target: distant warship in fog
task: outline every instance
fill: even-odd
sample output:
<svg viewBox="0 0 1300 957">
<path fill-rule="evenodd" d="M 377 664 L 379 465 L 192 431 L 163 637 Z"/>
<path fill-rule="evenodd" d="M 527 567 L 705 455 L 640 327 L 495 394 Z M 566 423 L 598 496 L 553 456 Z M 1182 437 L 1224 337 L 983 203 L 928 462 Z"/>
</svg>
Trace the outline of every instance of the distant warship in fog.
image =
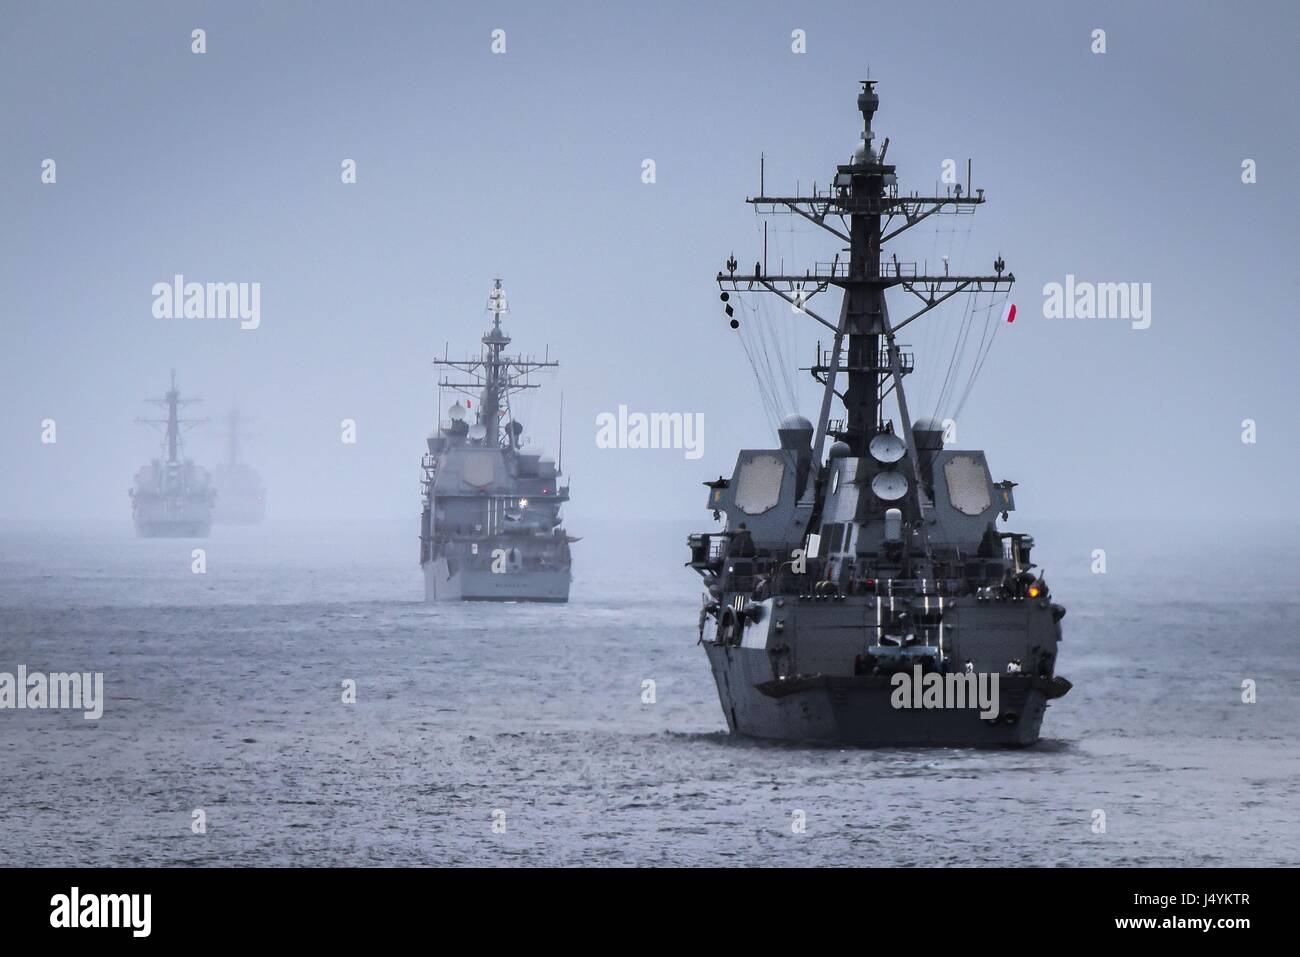
<svg viewBox="0 0 1300 957">
<path fill-rule="evenodd" d="M 213 469 L 213 481 L 217 494 L 212 520 L 219 524 L 248 525 L 260 524 L 265 517 L 266 491 L 258 472 L 240 460 L 241 425 L 248 420 L 236 409 L 232 409 L 227 417 L 227 459 Z"/>
<path fill-rule="evenodd" d="M 140 469 L 130 490 L 134 523 L 138 535 L 149 537 L 173 537 L 206 536 L 209 532 L 216 493 L 206 470 L 181 457 L 181 427 L 196 425 L 203 420 L 185 420 L 178 417 L 179 408 L 201 400 L 182 400 L 172 371 L 170 387 L 161 400 L 145 400 L 166 408 L 166 419 L 141 419 L 136 421 L 160 427 L 163 434 L 163 459 L 156 458 Z"/>
<path fill-rule="evenodd" d="M 876 147 L 871 122 L 879 103 L 874 81 L 865 81 L 858 102 L 865 129 L 849 163 L 838 166 L 829 188 L 791 196 L 766 196 L 760 179 L 759 196 L 748 200 L 762 213 L 796 213 L 833 234 L 846 248 L 834 261 L 770 274 L 761 261 L 750 275 L 731 257 L 717 279 L 728 317 L 735 314 L 730 299 L 752 291 L 774 293 L 831 331 L 833 345 L 807 369 L 823 388 L 818 425 L 792 413 L 779 424 L 779 448 L 741 451 L 732 475 L 709 482 L 707 507 L 725 521 L 724 530 L 690 536 L 691 562 L 707 585 L 699 629 L 731 731 L 762 738 L 868 745 L 1024 745 L 1036 742 L 1047 703 L 1071 688 L 1055 671 L 1064 610 L 1030 560 L 1031 536 L 997 528 L 1014 508 L 1011 481 L 993 482 L 983 451 L 945 448 L 942 422 L 909 417 L 903 378 L 913 371 L 913 355 L 894 338 L 900 330 L 958 292 L 986 293 L 1007 295 L 1014 280 L 999 255 L 989 276 L 936 273 L 885 256 L 882 245 L 935 213 L 972 213 L 985 197 L 957 184 L 941 197 L 899 193 L 894 166 L 885 163 L 889 140 Z M 891 323 L 884 290 L 898 286 L 919 300 L 917 312 Z M 837 322 L 818 315 L 808 303 L 833 286 L 843 291 Z M 1008 423 L 1039 418 L 1037 407 L 1008 412 Z M 976 688 L 996 690 L 995 705 L 974 704 Z M 829 417 L 835 397 L 844 404 L 844 418 Z M 827 435 L 834 440 L 825 459 L 822 452 Z"/>
<path fill-rule="evenodd" d="M 427 439 L 427 451 L 422 460 L 422 506 L 420 533 L 420 562 L 424 575 L 426 600 L 568 601 L 571 577 L 570 538 L 562 527 L 561 508 L 570 496 L 556 461 L 520 445 L 523 427 L 511 412 L 510 395 L 540 386 L 528 381 L 531 371 L 559 366 L 556 361 L 510 356 L 503 351 L 511 341 L 500 325 L 508 303 L 498 278 L 487 301 L 493 324 L 483 336 L 480 357 L 466 360 L 436 359 L 434 363 L 460 372 L 458 379 L 440 378 L 439 396 L 444 388 L 465 398 L 451 406 L 447 418 Z"/>
</svg>

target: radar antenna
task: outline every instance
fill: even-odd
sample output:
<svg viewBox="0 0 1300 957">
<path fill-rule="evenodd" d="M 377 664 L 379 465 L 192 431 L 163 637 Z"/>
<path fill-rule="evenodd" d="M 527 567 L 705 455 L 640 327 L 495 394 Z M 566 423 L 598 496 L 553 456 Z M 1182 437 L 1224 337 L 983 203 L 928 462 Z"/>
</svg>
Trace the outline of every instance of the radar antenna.
<svg viewBox="0 0 1300 957">
<path fill-rule="evenodd" d="M 162 445 L 168 464 L 178 464 L 182 440 L 182 433 L 200 424 L 206 423 L 208 419 L 183 419 L 179 417 L 179 409 L 187 405 L 202 402 L 200 398 L 186 399 L 182 400 L 176 385 L 175 369 L 171 373 L 170 386 L 161 399 L 147 399 L 146 402 L 167 408 L 167 417 L 159 419 L 136 418 L 135 422 L 156 427 L 163 433 L 164 437 Z"/>
<path fill-rule="evenodd" d="M 837 255 L 832 262 L 815 262 L 803 271 L 770 273 L 756 265 L 753 275 L 736 274 L 733 255 L 716 279 L 724 295 L 758 288 L 773 293 L 830 330 L 833 335 L 828 363 L 819 349 L 818 363 L 808 370 L 825 387 L 814 440 L 813 470 L 819 469 L 826 435 L 847 444 L 852 456 L 863 456 L 872 437 L 886 430 L 882 403 L 893 392 L 906 420 L 902 380 L 911 370 L 911 357 L 894 343 L 897 333 L 959 292 L 1009 289 L 1015 278 L 999 256 L 993 274 L 928 274 L 914 263 L 882 258 L 885 244 L 935 214 L 969 214 L 986 201 L 982 188 L 971 193 L 969 181 L 964 191 L 960 184 L 941 195 L 904 194 L 898 190 L 895 166 L 884 161 L 888 140 L 877 154 L 872 122 L 879 105 L 875 79 L 863 80 L 857 102 L 864 129 L 848 163 L 837 166 L 831 185 L 802 195 L 761 195 L 746 199 L 760 215 L 797 214 L 847 244 L 847 257 Z M 890 328 L 885 302 L 885 290 L 899 286 L 919 301 L 921 307 Z M 833 287 L 843 290 L 838 321 L 829 321 L 809 306 L 810 300 Z M 847 417 L 831 422 L 831 398 L 840 397 Z M 912 456 L 911 421 L 904 421 L 903 428 Z M 836 391 L 836 380 L 843 373 L 848 383 L 842 394 Z"/>
<path fill-rule="evenodd" d="M 520 430 L 511 428 L 510 396 L 525 390 L 540 388 L 540 383 L 530 382 L 530 374 L 537 369 L 558 367 L 558 361 L 549 360 L 549 349 L 542 361 L 530 356 L 511 356 L 504 351 L 511 341 L 501 326 L 501 315 L 509 310 L 501 279 L 497 277 L 488 298 L 486 310 L 492 315 L 492 326 L 481 338 L 483 348 L 478 358 L 466 360 L 434 359 L 434 364 L 451 368 L 464 375 L 457 382 L 445 376 L 439 379 L 438 386 L 470 397 L 478 400 L 477 424 L 484 427 L 487 441 L 494 445 L 514 450 L 518 449 Z"/>
</svg>

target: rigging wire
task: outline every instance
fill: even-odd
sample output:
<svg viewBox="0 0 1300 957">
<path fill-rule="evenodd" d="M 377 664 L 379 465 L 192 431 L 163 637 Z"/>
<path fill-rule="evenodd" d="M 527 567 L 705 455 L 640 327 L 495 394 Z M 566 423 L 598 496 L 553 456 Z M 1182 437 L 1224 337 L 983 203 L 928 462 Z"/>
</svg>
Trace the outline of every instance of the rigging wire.
<svg viewBox="0 0 1300 957">
<path fill-rule="evenodd" d="M 924 355 L 939 355 L 953 350 L 970 306 L 970 296 L 964 297 L 963 320 L 955 326 L 958 335 L 954 336 L 952 323 L 939 318 L 934 322 L 926 322 L 918 352 Z M 947 253 L 950 266 L 961 272 L 972 233 L 972 224 L 969 217 L 965 217 L 960 230 L 955 219 L 950 229 L 944 229 L 942 222 L 952 217 L 937 216 L 933 228 L 936 252 L 938 245 L 938 237 L 942 233 L 948 236 Z M 927 376 L 917 409 L 931 409 L 931 399 L 937 399 L 934 388 L 941 382 L 936 376 Z M 953 255 L 959 231 L 961 235 L 961 248 L 957 255 Z"/>
<path fill-rule="evenodd" d="M 953 414 L 953 418 L 958 417 L 964 409 L 965 405 L 971 394 L 982 370 L 984 363 L 992 349 L 994 339 L 1001 327 L 1001 308 L 1009 297 L 1009 291 L 999 299 L 989 303 L 987 324 L 991 321 L 992 329 L 982 353 L 978 357 L 965 390 L 959 403 Z"/>
<path fill-rule="evenodd" d="M 960 415 L 971 396 L 993 345 L 1000 325 L 998 311 L 1010 294 L 995 299 L 992 291 L 982 306 L 980 289 L 966 296 L 962 316 L 954 331 L 949 322 L 942 329 L 921 331 L 924 353 L 946 341 L 951 343 L 949 360 L 942 379 L 928 378 L 917 407 L 931 409 L 933 417 Z M 799 411 L 799 381 L 792 366 L 800 341 L 797 311 L 787 318 L 782 312 L 784 306 L 770 303 L 760 295 L 755 306 L 746 296 L 735 294 L 735 301 L 750 313 L 740 329 L 740 338 L 757 385 L 760 401 L 773 429 L 786 414 Z M 935 254 L 946 245 L 948 268 L 960 276 L 972 234 L 971 220 L 948 220 L 940 216 L 934 221 L 929 244 L 935 268 L 940 260 Z M 763 264 L 766 272 L 774 254 L 776 263 L 797 262 L 796 247 L 800 231 L 792 217 L 787 223 L 767 231 L 768 261 Z"/>
<path fill-rule="evenodd" d="M 939 413 L 949 389 L 954 372 L 958 365 L 962 349 L 962 343 L 969 324 L 974 296 L 966 297 L 963 314 L 951 352 L 948 365 L 943 378 L 937 397 L 932 405 L 926 404 L 931 410 L 932 417 L 939 418 Z"/>
<path fill-rule="evenodd" d="M 778 404 L 771 390 L 770 369 L 765 372 L 758 359 L 750 339 L 746 322 L 740 324 L 740 340 L 752 370 L 758 389 L 761 403 L 770 426 L 775 429 L 779 422 Z M 750 305 L 744 296 L 737 294 L 734 298 L 735 302 L 750 312 L 752 318 L 757 312 L 758 307 Z"/>
<path fill-rule="evenodd" d="M 948 383 L 937 413 L 941 420 L 951 418 L 949 414 L 954 394 L 960 380 L 963 366 L 968 354 L 968 349 L 977 320 L 981 311 L 979 303 L 981 293 L 978 289 L 971 295 L 971 305 L 956 352 L 958 359 L 953 376 Z"/>
<path fill-rule="evenodd" d="M 788 363 L 785 359 L 785 347 L 781 341 L 778 323 L 782 323 L 783 317 L 771 315 L 774 308 L 780 310 L 765 296 L 760 299 L 760 310 L 761 316 L 757 323 L 758 331 L 757 337 L 762 348 L 764 363 L 771 381 L 773 392 L 779 396 L 784 411 L 788 412 L 797 402 L 792 374 Z"/>
<path fill-rule="evenodd" d="M 800 334 L 803 328 L 804 315 L 792 309 L 787 313 L 788 303 L 771 303 L 775 312 L 772 316 L 772 329 L 778 352 L 778 366 L 782 370 L 788 405 L 786 411 L 792 413 L 799 411 L 799 379 L 796 368 Z M 813 230 L 797 228 L 795 216 L 785 217 L 785 227 L 777 232 L 779 264 L 782 268 L 785 261 L 800 262 L 804 260 L 798 255 L 797 238 Z"/>
<path fill-rule="evenodd" d="M 937 414 L 942 414 L 944 418 L 949 418 L 947 414 L 951 407 L 953 397 L 963 376 L 964 368 L 968 354 L 967 350 L 975 327 L 982 310 L 980 306 L 980 291 L 976 290 L 971 296 L 971 305 L 955 355 L 957 359 L 952 376 L 946 384 L 945 390 L 942 394 Z"/>
<path fill-rule="evenodd" d="M 766 297 L 760 297 L 754 314 L 753 333 L 750 342 L 760 362 L 768 391 L 778 412 L 782 403 L 779 376 L 773 362 L 772 351 L 769 344 L 769 311 Z"/>
<path fill-rule="evenodd" d="M 752 297 L 733 292 L 733 302 L 745 309 L 748 314 L 739 329 L 739 337 L 754 376 L 765 415 L 774 429 L 785 416 L 799 411 L 800 381 L 797 371 L 797 356 L 799 352 L 802 314 L 791 308 L 788 316 L 784 310 L 790 306 L 783 300 L 779 303 L 771 302 L 765 294 Z M 786 224 L 768 230 L 768 266 L 777 271 L 786 260 L 797 261 L 795 245 L 797 236 L 810 230 L 797 229 L 792 217 Z"/>
</svg>

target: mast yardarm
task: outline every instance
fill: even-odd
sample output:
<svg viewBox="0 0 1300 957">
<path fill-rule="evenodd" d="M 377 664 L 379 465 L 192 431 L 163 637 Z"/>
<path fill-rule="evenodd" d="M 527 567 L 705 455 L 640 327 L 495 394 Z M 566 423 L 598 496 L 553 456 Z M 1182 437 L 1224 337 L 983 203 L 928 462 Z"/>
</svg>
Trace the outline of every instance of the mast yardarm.
<svg viewBox="0 0 1300 957">
<path fill-rule="evenodd" d="M 940 196 L 903 195 L 898 190 L 894 166 L 885 162 L 889 139 L 877 151 L 872 121 L 879 106 L 875 80 L 865 80 L 857 100 L 863 123 L 862 135 L 848 163 L 837 166 L 831 187 L 807 195 L 779 196 L 761 195 L 747 199 L 763 215 L 798 214 L 848 244 L 832 262 L 817 262 L 803 272 L 770 275 L 757 263 L 752 275 L 738 274 L 734 255 L 716 277 L 723 294 L 760 289 L 774 293 L 834 332 L 830 363 L 816 365 L 809 371 L 826 387 L 815 439 L 814 462 L 819 462 L 826 434 L 846 443 L 852 456 L 864 456 L 869 439 L 885 427 L 881 401 L 894 388 L 901 390 L 901 375 L 911 371 L 910 362 L 890 344 L 893 334 L 959 292 L 1008 289 L 1015 279 L 999 258 L 991 275 L 928 275 L 918 271 L 915 263 L 902 263 L 885 252 L 886 243 L 936 213 L 971 213 L 986 200 L 982 188 L 972 195 L 969 180 L 964 191 L 959 183 Z M 885 290 L 900 286 L 921 302 L 921 308 L 891 326 L 885 302 Z M 838 322 L 829 321 L 809 307 L 810 300 L 833 286 L 843 290 Z M 846 418 L 833 424 L 828 417 L 839 374 L 845 374 L 847 383 L 842 395 Z"/>
</svg>

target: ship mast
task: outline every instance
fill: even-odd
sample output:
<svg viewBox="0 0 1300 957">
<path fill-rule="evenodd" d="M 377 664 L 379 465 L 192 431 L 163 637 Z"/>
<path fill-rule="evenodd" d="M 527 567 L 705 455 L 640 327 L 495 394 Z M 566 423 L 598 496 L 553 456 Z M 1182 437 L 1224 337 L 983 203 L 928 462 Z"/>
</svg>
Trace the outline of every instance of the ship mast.
<svg viewBox="0 0 1300 957">
<path fill-rule="evenodd" d="M 483 346 L 479 359 L 466 360 L 434 359 L 434 364 L 453 368 L 469 377 L 471 381 L 453 381 L 445 377 L 439 380 L 438 385 L 475 398 L 479 401 L 477 420 L 486 430 L 485 443 L 514 450 L 518 449 L 518 433 L 510 427 L 513 421 L 510 411 L 509 396 L 527 389 L 540 388 L 540 384 L 528 381 L 532 370 L 559 366 L 558 361 L 549 360 L 549 353 L 543 360 L 505 354 L 505 348 L 512 342 L 501 326 L 501 315 L 509 310 L 501 280 L 498 276 L 489 295 L 486 311 L 492 314 L 492 325 L 481 339 Z"/>
<path fill-rule="evenodd" d="M 480 417 L 484 425 L 499 421 L 502 404 L 505 402 L 502 360 L 503 350 L 511 341 L 501 327 L 501 315 L 508 310 L 508 304 L 501 286 L 501 280 L 498 276 L 489 295 L 487 310 L 492 316 L 492 327 L 481 340 L 485 348 L 485 379 L 480 400 Z"/>
<path fill-rule="evenodd" d="M 900 195 L 893 166 L 885 162 L 888 138 L 877 152 L 872 122 L 879 105 L 875 80 L 864 80 L 857 103 L 863 119 L 863 134 L 848 164 L 838 165 L 832 186 L 823 191 L 814 187 L 810 195 L 768 196 L 760 179 L 760 195 L 746 200 L 762 215 L 799 214 L 848 245 L 831 263 L 815 263 L 802 274 L 767 275 L 763 264 L 756 262 L 753 275 L 738 274 L 734 255 L 716 277 L 725 302 L 731 292 L 761 289 L 772 292 L 827 327 L 833 334 L 829 363 L 819 354 L 818 363 L 809 370 L 825 388 L 814 444 L 813 468 L 819 468 L 826 434 L 848 444 L 851 456 L 864 456 L 869 439 L 884 428 L 883 400 L 895 390 L 903 420 L 907 418 L 901 378 L 911 370 L 911 358 L 896 346 L 893 334 L 959 292 L 994 290 L 1015 280 L 999 257 L 991 275 L 925 275 L 914 264 L 883 259 L 883 245 L 935 213 L 971 213 L 985 201 L 982 189 L 971 195 L 969 176 L 965 193 L 959 183 L 943 196 Z M 889 323 L 884 291 L 900 286 L 919 300 L 922 307 L 895 325 Z M 830 322 L 809 308 L 806 303 L 832 286 L 844 290 L 838 323 Z M 845 420 L 830 422 L 831 396 L 840 396 L 846 411 Z M 834 390 L 838 374 L 845 373 L 848 383 L 842 394 Z M 914 456 L 910 420 L 901 424 Z"/>
<path fill-rule="evenodd" d="M 239 442 L 241 438 L 253 438 L 254 434 L 243 431 L 239 426 L 252 420 L 241 413 L 237 407 L 233 407 L 227 415 L 227 425 L 228 429 L 227 440 L 227 465 L 233 468 L 239 464 Z"/>
<path fill-rule="evenodd" d="M 178 410 L 183 406 L 203 401 L 199 399 L 182 400 L 175 381 L 175 371 L 172 370 L 169 388 L 162 399 L 148 399 L 144 401 L 167 408 L 167 417 L 163 419 L 135 419 L 139 423 L 162 427 L 164 436 L 163 445 L 166 456 L 166 464 L 173 465 L 179 463 L 182 429 L 205 423 L 207 419 L 180 419 Z"/>
</svg>

